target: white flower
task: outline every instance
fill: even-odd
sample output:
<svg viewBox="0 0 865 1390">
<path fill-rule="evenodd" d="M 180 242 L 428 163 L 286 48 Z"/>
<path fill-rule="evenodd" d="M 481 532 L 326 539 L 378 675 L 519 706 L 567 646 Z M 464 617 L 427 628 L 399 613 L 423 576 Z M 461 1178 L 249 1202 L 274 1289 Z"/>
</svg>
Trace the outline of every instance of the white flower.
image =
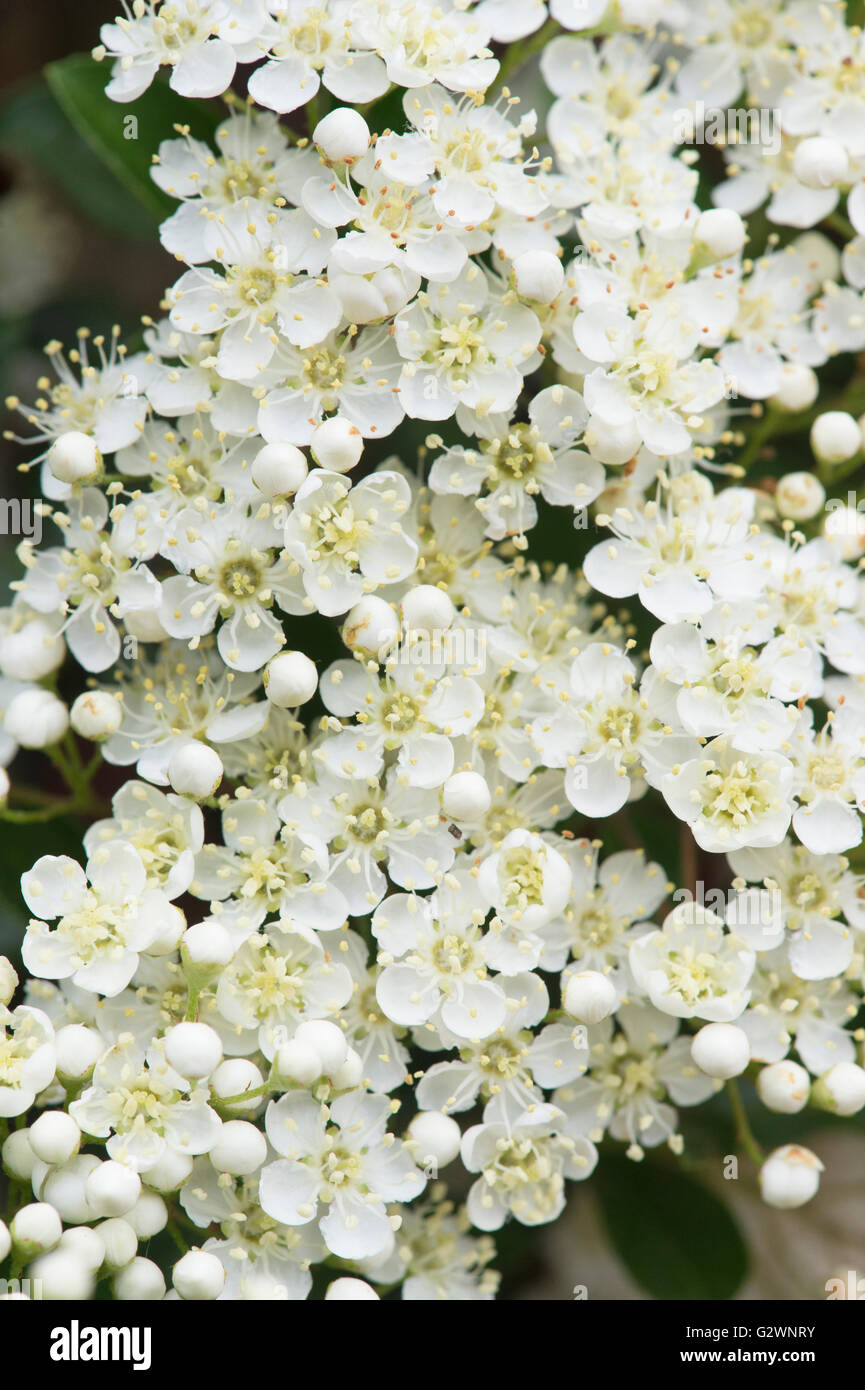
<svg viewBox="0 0 865 1390">
<path fill-rule="evenodd" d="M 92 1082 L 70 1106 L 70 1112 L 86 1133 L 108 1138 L 106 1146 L 109 1156 L 144 1173 L 159 1162 L 166 1150 L 178 1154 L 200 1154 L 208 1151 L 217 1140 L 223 1122 L 208 1104 L 209 1093 L 206 1087 L 193 1088 L 156 1053 L 145 1058 L 144 1052 L 127 1033 L 103 1056 L 94 1069 Z"/>
<path fill-rule="evenodd" d="M 264 32 L 261 48 L 266 46 L 270 59 L 252 74 L 249 83 L 249 94 L 261 105 L 281 113 L 292 111 L 315 98 L 321 83 L 342 102 L 360 105 L 381 97 L 388 88 L 388 77 L 382 60 L 374 53 L 362 51 L 365 45 L 354 41 L 352 30 L 353 0 L 332 0 L 318 4 L 303 0 L 267 0 L 267 7 L 273 17 Z"/>
<path fill-rule="evenodd" d="M 865 806 L 865 725 L 859 713 L 842 709 L 829 715 L 826 725 L 816 732 L 812 726 L 812 711 L 804 710 L 798 727 L 790 737 L 789 754 L 794 766 L 793 790 L 799 804 L 793 815 L 793 828 L 804 845 L 815 854 L 842 852 L 860 844 L 863 832 L 861 813 Z"/>
<path fill-rule="evenodd" d="M 486 46 L 490 37 L 489 23 L 478 5 L 468 10 L 448 0 L 443 5 L 433 0 L 355 0 L 352 10 L 352 33 L 359 46 L 377 51 L 386 64 L 388 80 L 400 87 L 423 87 L 434 81 L 457 92 L 480 92 L 490 85 L 500 66 Z"/>
<path fill-rule="evenodd" d="M 353 486 L 340 474 L 317 469 L 312 471 L 295 495 L 293 507 L 285 527 L 284 548 L 299 569 L 307 601 L 297 600 L 288 611 L 301 612 L 314 608 L 328 617 L 346 612 L 364 593 L 373 592 L 381 585 L 404 579 L 415 570 L 418 544 L 407 534 L 402 520 L 409 509 L 411 497 L 407 483 L 399 473 L 381 470 Z"/>
<path fill-rule="evenodd" d="M 698 844 L 708 852 L 724 852 L 746 846 L 769 847 L 780 844 L 789 826 L 793 810 L 792 793 L 794 770 L 790 761 L 779 753 L 766 756 L 742 751 L 727 737 L 719 737 L 708 743 L 701 756 L 693 758 L 665 775 L 661 782 L 661 790 L 668 805 L 679 818 L 688 824 Z"/>
<path fill-rule="evenodd" d="M 717 361 L 739 395 L 754 399 L 763 399 L 774 394 L 782 385 L 784 363 L 791 360 L 813 366 L 820 365 L 826 356 L 811 332 L 807 304 L 817 287 L 816 279 L 805 255 L 790 247 L 775 255 L 761 258 L 740 287 L 738 315 L 731 334 L 732 341 L 721 349 Z"/>
<path fill-rule="evenodd" d="M 572 881 L 567 862 L 560 853 L 538 835 L 516 828 L 508 834 L 494 853 L 483 859 L 479 869 L 478 887 L 483 898 L 493 907 L 504 925 L 517 927 L 520 933 L 534 933 L 561 913 L 570 896 Z"/>
<path fill-rule="evenodd" d="M 400 378 L 401 403 L 409 417 L 436 420 L 449 418 L 461 404 L 483 416 L 491 412 L 511 412 L 520 391 L 523 377 L 535 367 L 541 330 L 537 317 L 514 297 L 512 303 L 474 263 L 448 284 L 433 286 L 397 315 L 395 329 L 397 348 L 406 362 Z"/>
<path fill-rule="evenodd" d="M 591 1141 L 581 1137 L 573 1138 L 562 1130 L 563 1113 L 554 1105 L 544 1104 L 534 1106 L 513 1122 L 507 1123 L 497 1118 L 494 1101 L 485 1110 L 484 1122 L 467 1130 L 462 1141 L 462 1161 L 468 1171 L 481 1174 L 468 1194 L 467 1212 L 474 1225 L 488 1231 L 499 1229 L 510 1214 L 522 1225 L 531 1226 L 550 1222 L 559 1215 L 565 1204 L 565 1179 L 582 1180 L 588 1177 L 597 1163 L 597 1153 Z"/>
<path fill-rule="evenodd" d="M 33 1106 L 37 1094 L 47 1089 L 54 1079 L 55 1067 L 54 1029 L 47 1015 L 40 1009 L 22 1005 L 12 1010 L 0 1005 L 0 1117 L 5 1119 L 23 1114 Z"/>
<path fill-rule="evenodd" d="M 822 981 L 802 980 L 793 975 L 783 947 L 760 958 L 751 981 L 751 1005 L 736 1023 L 749 1037 L 752 1059 L 772 1064 L 785 1058 L 793 1045 L 803 1063 L 814 1076 L 822 1076 L 833 1064 L 856 1061 L 856 1047 L 851 1033 L 845 1025 L 852 1024 L 859 1010 L 860 999 L 838 978 Z"/>
<path fill-rule="evenodd" d="M 183 915 L 160 890 L 147 887 L 147 872 L 136 850 L 122 839 L 100 844 L 89 857 L 86 870 L 66 856 L 43 856 L 22 877 L 22 893 L 29 907 L 39 918 L 30 922 L 22 947 L 23 962 L 34 975 L 50 979 L 68 979 L 84 990 L 109 996 L 119 993 L 130 981 L 138 964 L 139 953 L 165 941 L 177 943 L 184 925 Z M 54 930 L 47 925 L 50 919 L 59 919 Z"/>
<path fill-rule="evenodd" d="M 363 1262 L 362 1271 L 377 1284 L 402 1281 L 402 1299 L 410 1301 L 488 1301 L 494 1298 L 500 1275 L 486 1267 L 495 1257 L 495 1244 L 489 1236 L 479 1236 L 471 1231 L 471 1222 L 465 1209 L 453 1210 L 452 1203 L 434 1199 L 432 1203 L 404 1209 L 394 1208 L 392 1214 L 401 1218 L 401 1225 L 394 1237 L 393 1248 L 388 1254 Z"/>
<path fill-rule="evenodd" d="M 598 847 L 587 840 L 577 840 L 563 850 L 570 863 L 574 882 L 572 900 L 565 912 L 570 940 L 570 953 L 576 969 L 609 975 L 617 986 L 623 988 L 628 978 L 626 972 L 630 944 L 649 929 L 648 921 L 672 888 L 660 864 L 646 861 L 643 851 L 628 850 L 608 855 L 600 865 Z M 562 978 L 563 990 L 571 970 L 566 970 Z"/>
<path fill-rule="evenodd" d="M 195 856 L 203 847 L 204 825 L 200 808 L 185 798 L 172 794 L 166 795 L 144 782 L 128 781 L 112 797 L 112 818 L 93 822 L 84 838 L 84 850 L 92 857 L 99 846 L 108 841 L 123 840 L 136 851 L 144 866 L 148 886 L 160 889 L 170 901 L 188 890 L 194 874 Z"/>
<path fill-rule="evenodd" d="M 677 1017 L 698 1018 L 713 1022 L 730 1022 L 739 1017 L 749 1001 L 748 984 L 757 956 L 738 936 L 726 933 L 723 920 L 699 903 L 681 903 L 668 914 L 661 929 L 650 932 L 631 944 L 629 955 L 630 967 L 638 987 L 647 994 L 655 1008 Z"/>
<path fill-rule="evenodd" d="M 387 1097 L 354 1092 L 339 1098 L 327 1109 L 305 1093 L 293 1093 L 269 1104 L 265 1120 L 269 1142 L 281 1157 L 263 1168 L 260 1179 L 260 1202 L 265 1212 L 291 1227 L 317 1219 L 327 1249 L 344 1259 L 364 1259 L 381 1253 L 390 1245 L 391 1227 L 385 1204 L 390 1201 L 410 1201 L 423 1190 L 426 1180 L 412 1162 L 404 1145 L 386 1132 L 392 1106 Z"/>
<path fill-rule="evenodd" d="M 101 26 L 102 48 L 96 51 L 98 57 L 110 56 L 116 60 L 105 92 L 113 101 L 132 101 L 149 88 L 160 66 L 171 66 L 170 86 L 183 97 L 217 97 L 232 83 L 237 59 L 233 45 L 243 45 L 255 37 L 264 19 L 263 0 L 167 0 L 134 0 L 131 17 L 119 17 L 115 23 Z"/>
<path fill-rule="evenodd" d="M 353 981 L 353 993 L 340 1012 L 340 1024 L 344 1029 L 347 1042 L 361 1058 L 364 1084 L 376 1092 L 389 1093 L 406 1080 L 409 1053 L 402 1041 L 406 1030 L 393 1022 L 383 1012 L 377 998 L 376 987 L 380 969 L 376 964 L 368 965 L 368 949 L 366 941 L 357 933 L 344 928 L 337 932 L 319 934 L 320 940 L 333 959 L 346 967 Z"/>
</svg>

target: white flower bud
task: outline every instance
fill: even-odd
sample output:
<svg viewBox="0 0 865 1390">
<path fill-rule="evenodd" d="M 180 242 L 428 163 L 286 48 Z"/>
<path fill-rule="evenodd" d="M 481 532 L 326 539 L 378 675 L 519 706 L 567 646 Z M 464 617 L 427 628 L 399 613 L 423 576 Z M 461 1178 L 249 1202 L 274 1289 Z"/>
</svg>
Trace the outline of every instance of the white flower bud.
<svg viewBox="0 0 865 1390">
<path fill-rule="evenodd" d="M 85 1078 L 91 1071 L 108 1046 L 97 1031 L 81 1024 L 69 1024 L 58 1030 L 55 1039 L 57 1073 L 60 1077 L 77 1080 Z"/>
<path fill-rule="evenodd" d="M 813 473 L 803 472 L 793 472 L 779 479 L 775 494 L 775 502 L 779 515 L 797 521 L 803 521 L 811 519 L 818 514 L 824 505 L 826 498 L 825 488 Z"/>
<path fill-rule="evenodd" d="M 81 1131 L 73 1117 L 63 1110 L 43 1112 L 31 1125 L 29 1135 L 30 1145 L 37 1157 L 47 1164 L 56 1165 L 65 1163 L 77 1153 L 81 1140 Z"/>
<path fill-rule="evenodd" d="M 211 919 L 206 922 L 196 923 L 186 929 L 180 943 L 181 958 L 185 974 L 192 985 L 199 989 L 214 980 L 235 956 L 235 948 L 229 932 L 217 922 Z"/>
<path fill-rule="evenodd" d="M 52 1204 L 45 1202 L 37 1202 L 21 1207 L 12 1219 L 10 1230 L 13 1243 L 21 1255 L 28 1258 L 52 1249 L 60 1240 L 62 1233 L 62 1225 L 61 1218 L 57 1210 Z"/>
<path fill-rule="evenodd" d="M 213 748 L 197 740 L 191 740 L 174 751 L 168 763 L 168 777 L 174 791 L 198 800 L 203 799 L 213 794 L 221 782 L 224 771 L 222 760 Z"/>
<path fill-rule="evenodd" d="M 141 1256 L 137 1256 L 114 1276 L 112 1287 L 115 1298 L 119 1301 L 161 1301 L 165 1293 L 165 1280 L 159 1267 L 152 1261 Z"/>
<path fill-rule="evenodd" d="M 0 767 L 0 804 L 5 803 L 8 797 L 11 787 L 10 780 L 5 768 Z"/>
<path fill-rule="evenodd" d="M 691 1056 L 697 1067 L 708 1076 L 723 1080 L 730 1079 L 743 1073 L 750 1062 L 750 1044 L 746 1033 L 734 1024 L 724 1023 L 711 1023 L 702 1027 L 693 1038 L 691 1045 Z"/>
<path fill-rule="evenodd" d="M 361 599 L 348 613 L 342 631 L 343 640 L 349 649 L 383 655 L 393 647 L 400 635 L 400 623 L 392 607 L 383 599 L 373 596 L 368 596 Z"/>
<path fill-rule="evenodd" d="M 78 1154 L 64 1164 L 50 1170 L 41 1185 L 39 1194 L 42 1200 L 55 1207 L 63 1221 L 71 1225 L 87 1224 L 94 1218 L 86 1194 L 86 1180 L 92 1170 L 99 1166 L 100 1161 L 95 1155 Z"/>
<path fill-rule="evenodd" d="M 561 259 L 551 252 L 540 250 L 529 250 L 517 256 L 513 263 L 513 273 L 514 285 L 520 297 L 536 303 L 549 304 L 557 298 L 564 281 L 564 271 Z"/>
<path fill-rule="evenodd" d="M 56 438 L 47 455 L 48 468 L 56 479 L 69 485 L 82 484 L 96 481 L 102 473 L 102 456 L 93 438 L 79 431 L 70 431 Z"/>
<path fill-rule="evenodd" d="M 56 1250 L 35 1260 L 27 1274 L 39 1287 L 41 1300 L 52 1301 L 82 1302 L 91 1297 L 95 1283 L 94 1273 L 76 1251 Z"/>
<path fill-rule="evenodd" d="M 849 413 L 841 411 L 828 411 L 820 415 L 814 420 L 810 434 L 811 447 L 816 457 L 825 463 L 834 464 L 846 461 L 858 454 L 862 448 L 862 435 L 857 421 Z"/>
<path fill-rule="evenodd" d="M 397 314 L 415 294 L 421 279 L 406 268 L 389 266 L 369 274 L 359 274 L 340 268 L 339 248 L 341 243 L 337 242 L 328 265 L 328 285 L 338 297 L 344 317 L 352 323 L 360 325 L 377 321 Z M 312 446 L 315 453 L 315 439 Z"/>
<path fill-rule="evenodd" d="M 347 473 L 357 465 L 362 455 L 364 447 L 363 437 L 357 427 L 343 417 L 335 416 L 320 423 L 313 431 L 310 446 L 311 454 L 320 468 L 340 473 Z"/>
<path fill-rule="evenodd" d="M 340 1027 L 326 1020 L 309 1020 L 301 1023 L 296 1030 L 295 1039 L 302 1046 L 310 1048 L 318 1056 L 321 1066 L 321 1074 L 329 1077 L 341 1067 L 346 1060 L 348 1047 L 345 1035 Z"/>
<path fill-rule="evenodd" d="M 490 807 L 492 798 L 488 784 L 481 774 L 465 769 L 452 775 L 444 783 L 442 789 L 442 808 L 445 815 L 454 821 L 474 823 L 482 819 Z"/>
<path fill-rule="evenodd" d="M 201 1022 L 186 1021 L 173 1026 L 165 1035 L 165 1054 L 169 1064 L 185 1078 L 198 1079 L 209 1075 L 219 1066 L 223 1056 L 223 1045 L 218 1033 L 208 1025 Z"/>
<path fill-rule="evenodd" d="M 865 1107 L 865 1069 L 852 1062 L 843 1062 L 836 1064 L 820 1077 L 813 1087 L 812 1100 L 822 1108 L 842 1116 L 850 1116 L 857 1113 Z"/>
<path fill-rule="evenodd" d="M 335 1090 L 347 1090 L 354 1089 L 360 1085 L 363 1079 L 363 1062 L 361 1056 L 349 1046 L 345 1061 L 330 1074 L 330 1083 Z"/>
<path fill-rule="evenodd" d="M 23 1128 L 9 1134 L 3 1143 L 0 1153 L 5 1170 L 12 1177 L 25 1182 L 30 1181 L 37 1159 L 29 1141 L 29 1128 Z"/>
<path fill-rule="evenodd" d="M 210 1078 L 210 1087 L 217 1100 L 240 1095 L 246 1091 L 255 1091 L 263 1085 L 263 1075 L 254 1063 L 244 1058 L 226 1060 L 215 1070 Z M 249 1101 L 238 1102 L 232 1106 L 233 1113 L 256 1110 L 261 1104 L 261 1096 L 252 1096 Z"/>
<path fill-rule="evenodd" d="M 337 1279 L 328 1285 L 324 1297 L 326 1301 L 380 1301 L 379 1296 L 369 1284 L 362 1280 L 348 1276 L 344 1276 Z"/>
<path fill-rule="evenodd" d="M 849 160 L 844 148 L 837 140 L 821 137 L 811 137 L 801 141 L 794 152 L 793 171 L 796 179 L 807 187 L 817 189 L 825 189 L 846 181 L 849 170 Z"/>
<path fill-rule="evenodd" d="M 305 455 L 296 446 L 286 443 L 274 443 L 263 446 L 251 465 L 251 476 L 253 483 L 265 496 L 275 498 L 284 497 L 295 493 L 307 477 L 308 467 Z"/>
<path fill-rule="evenodd" d="M 187 1180 L 191 1173 L 193 1165 L 192 1157 L 167 1148 L 156 1163 L 144 1171 L 143 1177 L 149 1187 L 165 1193 L 176 1191 Z"/>
<path fill-rule="evenodd" d="M 108 691 L 95 690 L 79 695 L 71 707 L 70 716 L 73 729 L 80 735 L 89 740 L 101 740 L 116 732 L 122 724 L 122 708 L 116 697 Z"/>
<path fill-rule="evenodd" d="M 856 507 L 845 505 L 840 507 L 830 506 L 827 510 L 823 526 L 823 534 L 836 547 L 842 558 L 849 561 L 858 558 L 865 547 L 865 515 Z"/>
<path fill-rule="evenodd" d="M 572 1017 L 585 1024 L 595 1024 L 606 1018 L 616 1009 L 617 995 L 615 987 L 610 980 L 597 971 L 582 971 L 569 976 L 565 989 L 563 1004 L 565 1011 Z"/>
<path fill-rule="evenodd" d="M 131 1224 L 121 1217 L 114 1217 L 100 1223 L 97 1230 L 105 1246 L 105 1263 L 112 1269 L 124 1268 L 136 1256 L 138 1245 L 138 1238 Z"/>
<path fill-rule="evenodd" d="M 278 1076 L 285 1079 L 292 1080 L 303 1086 L 309 1086 L 322 1075 L 322 1064 L 316 1050 L 293 1039 L 278 1046 L 274 1060 L 274 1067 Z"/>
<path fill-rule="evenodd" d="M 792 1114 L 800 1111 L 808 1104 L 811 1082 L 809 1074 L 804 1067 L 792 1061 L 784 1060 L 764 1067 L 760 1072 L 756 1081 L 756 1090 L 763 1104 L 769 1109 L 778 1113 Z"/>
<path fill-rule="evenodd" d="M 148 1240 L 163 1230 L 168 1222 L 168 1211 L 165 1201 L 157 1193 L 146 1191 L 141 1192 L 133 1207 L 126 1214 L 125 1219 L 133 1229 L 139 1240 Z"/>
<path fill-rule="evenodd" d="M 804 411 L 814 404 L 819 393 L 819 379 L 811 368 L 799 363 L 786 363 L 781 370 L 781 383 L 777 391 L 770 399 L 770 404 L 793 413 Z"/>
<path fill-rule="evenodd" d="M 213 1254 L 200 1250 L 190 1250 L 173 1267 L 172 1278 L 174 1288 L 182 1299 L 189 1301 L 208 1301 L 217 1299 L 225 1284 L 225 1270 L 220 1260 Z"/>
<path fill-rule="evenodd" d="M 312 134 L 313 141 L 330 162 L 353 163 L 367 152 L 370 139 L 370 130 L 362 115 L 352 107 L 336 107 L 317 123 Z"/>
<path fill-rule="evenodd" d="M 409 633 L 428 635 L 445 631 L 453 621 L 456 611 L 454 604 L 447 593 L 433 585 L 420 585 L 407 592 L 401 603 L 404 629 Z"/>
<path fill-rule="evenodd" d="M 0 1220 L 0 1264 L 4 1261 L 9 1253 L 12 1244 L 10 1232 L 4 1221 Z"/>
<path fill-rule="evenodd" d="M 408 1136 L 412 1142 L 415 1161 L 425 1168 L 431 1163 L 441 1168 L 453 1161 L 460 1151 L 461 1133 L 459 1124 L 451 1117 L 436 1111 L 426 1111 L 415 1115 L 408 1127 Z"/>
<path fill-rule="evenodd" d="M 55 670 L 62 664 L 65 654 L 65 642 L 45 618 L 38 617 L 26 622 L 19 630 L 7 632 L 0 639 L 0 669 L 8 679 L 23 681 L 39 681 Z"/>
<path fill-rule="evenodd" d="M 173 955 L 177 950 L 186 925 L 185 918 L 181 910 L 171 903 L 160 917 L 159 925 L 156 937 L 147 948 L 148 956 L 155 956 Z"/>
<path fill-rule="evenodd" d="M 140 642 L 149 643 L 170 640 L 167 632 L 161 622 L 157 608 L 135 610 L 127 612 L 124 618 L 124 625 L 129 635 Z"/>
<path fill-rule="evenodd" d="M 86 1195 L 93 1212 L 99 1216 L 116 1217 L 124 1216 L 133 1207 L 141 1192 L 141 1179 L 135 1170 L 115 1160 L 106 1160 L 88 1176 L 85 1186 Z"/>
<path fill-rule="evenodd" d="M 773 1151 L 760 1169 L 760 1183 L 762 1199 L 770 1206 L 782 1209 L 801 1207 L 816 1195 L 824 1166 L 813 1152 L 798 1145 L 788 1144 Z"/>
<path fill-rule="evenodd" d="M 256 1172 L 267 1159 L 267 1143 L 264 1135 L 255 1125 L 243 1120 L 230 1120 L 223 1124 L 216 1142 L 209 1152 L 209 1158 L 215 1169 L 236 1176 L 245 1176 Z"/>
<path fill-rule="evenodd" d="M 38 689 L 21 692 L 15 696 L 8 706 L 3 724 L 6 733 L 20 746 L 30 749 L 41 749 L 57 743 L 65 734 L 69 726 L 69 717 L 66 705 L 50 691 Z"/>
<path fill-rule="evenodd" d="M 718 261 L 737 254 L 744 246 L 746 238 L 746 228 L 741 216 L 731 209 L 715 208 L 703 212 L 697 219 L 694 229 L 695 239 Z"/>
<path fill-rule="evenodd" d="M 64 1231 L 57 1248 L 72 1254 L 88 1269 L 94 1274 L 99 1270 L 105 1259 L 105 1245 L 100 1235 L 90 1226 L 84 1225 L 68 1228 Z"/>
<path fill-rule="evenodd" d="M 0 956 L 0 1006 L 8 1005 L 11 1000 L 19 982 L 19 978 L 9 959 L 5 956 Z"/>
<path fill-rule="evenodd" d="M 314 662 L 301 651 L 284 651 L 273 658 L 265 670 L 264 675 L 265 692 L 270 702 L 280 708 L 292 708 L 307 703 L 315 693 L 318 686 L 318 672 Z"/>
</svg>

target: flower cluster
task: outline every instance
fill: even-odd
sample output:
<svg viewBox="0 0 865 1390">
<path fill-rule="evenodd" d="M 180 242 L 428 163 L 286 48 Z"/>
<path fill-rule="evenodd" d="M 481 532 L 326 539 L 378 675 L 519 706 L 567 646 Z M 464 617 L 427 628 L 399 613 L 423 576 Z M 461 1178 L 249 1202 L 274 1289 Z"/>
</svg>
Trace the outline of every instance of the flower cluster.
<svg viewBox="0 0 865 1390">
<path fill-rule="evenodd" d="M 550 0 L 522 7 L 507 0 L 137 0 L 101 37 L 111 100 L 133 102 L 165 66 L 175 93 L 222 101 L 210 143 L 178 127 L 154 152 L 153 179 L 177 204 L 160 237 L 181 268 L 135 352 L 84 331 L 21 411 L 41 465 L 45 544 L 22 543 L 23 576 L 0 620 L 2 755 L 45 748 L 69 784 L 73 810 L 92 814 L 97 767 L 114 797 L 86 832 L 81 860 L 44 854 L 23 877 L 25 987 L 0 957 L 0 1117 L 25 1117 L 1 1148 L 5 1171 L 33 1193 L 0 1234 L 0 1249 L 57 1297 L 89 1298 L 105 1277 L 120 1300 L 166 1297 L 164 1271 L 137 1248 L 169 1224 L 189 1249 L 173 1268 L 170 1299 L 305 1299 L 325 1266 L 329 1298 L 492 1299 L 495 1230 L 552 1222 L 611 1145 L 638 1161 L 659 1144 L 683 1152 L 680 1113 L 748 1073 L 766 1107 L 792 1113 L 810 1103 L 845 1116 L 865 1107 L 859 1014 L 865 982 L 865 602 L 861 534 L 825 507 L 827 490 L 859 464 L 865 446 L 848 398 L 812 412 L 824 363 L 865 349 L 865 220 L 861 37 L 835 5 Z M 740 96 L 778 122 L 778 148 L 727 136 L 716 206 L 700 210 L 696 159 L 707 106 L 724 113 Z M 808 425 L 818 469 L 756 480 L 751 466 L 771 437 L 752 417 Z M 816 1192 L 821 1160 L 788 1145 L 760 1168 L 765 1200 L 796 1207 Z M 523 52 L 540 52 L 537 116 L 504 83 Z M 668 831 L 667 868 L 643 850 L 632 817 L 643 801 Z M 742 215 L 764 205 L 777 234 L 752 259 Z M 56 688 L 66 654 L 84 676 L 70 710 Z M 696 890 L 697 862 L 723 887 L 711 907 Z M 542 536 L 563 521 L 566 546 L 554 559 Z M 229 91 L 239 65 L 249 96 Z"/>
</svg>

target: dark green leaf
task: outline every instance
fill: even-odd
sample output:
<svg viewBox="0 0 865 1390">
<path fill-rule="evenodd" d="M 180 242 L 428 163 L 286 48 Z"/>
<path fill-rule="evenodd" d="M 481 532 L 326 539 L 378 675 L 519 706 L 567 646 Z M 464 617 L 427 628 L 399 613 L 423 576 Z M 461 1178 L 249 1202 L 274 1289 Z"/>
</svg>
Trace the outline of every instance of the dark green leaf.
<svg viewBox="0 0 865 1390">
<path fill-rule="evenodd" d="M 714 1194 L 680 1171 L 670 1170 L 648 1159 L 638 1164 L 618 1155 L 603 1154 L 593 1179 L 611 1240 L 634 1279 L 656 1300 L 731 1299 L 744 1279 L 747 1267 L 747 1254 L 743 1239 L 726 1206 Z"/>
</svg>

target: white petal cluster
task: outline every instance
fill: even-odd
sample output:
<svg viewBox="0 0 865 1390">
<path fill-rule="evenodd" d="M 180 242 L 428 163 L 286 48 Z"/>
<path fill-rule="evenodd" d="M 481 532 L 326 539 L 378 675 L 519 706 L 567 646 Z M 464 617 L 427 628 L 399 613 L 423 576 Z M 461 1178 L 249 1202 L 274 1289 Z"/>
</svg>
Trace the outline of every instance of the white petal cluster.
<svg viewBox="0 0 865 1390">
<path fill-rule="evenodd" d="M 865 1103 L 859 1015 L 865 983 L 865 585 L 857 501 L 834 496 L 863 460 L 862 394 L 817 403 L 826 363 L 865 350 L 865 119 L 862 36 L 835 5 L 511 0 L 136 0 L 100 35 L 111 100 L 134 103 L 162 69 L 181 98 L 227 98 L 211 142 L 179 126 L 154 149 L 153 180 L 177 205 L 159 234 L 180 268 L 137 353 L 84 329 L 69 352 L 52 342 L 34 405 L 14 400 L 40 462 L 45 536 L 23 541 L 13 602 L 0 613 L 0 764 L 45 749 L 88 822 L 81 859 L 43 854 L 23 876 L 25 988 L 0 957 L 0 1119 L 25 1117 L 1 1147 L 4 1170 L 28 1192 L 7 1233 L 15 1261 L 64 1297 L 90 1297 L 107 1276 L 118 1299 L 305 1299 L 328 1261 L 328 1298 L 489 1299 L 496 1295 L 494 1231 L 551 1222 L 610 1147 L 683 1149 L 680 1115 L 745 1074 L 768 1109 L 855 1114 Z M 822 1161 L 788 1144 L 761 1169 L 765 1201 L 792 1208 L 815 1194 Z M 502 81 L 546 20 L 537 81 L 549 92 L 538 119 Z M 665 829 L 681 887 L 639 847 L 629 814 L 637 802 Z M 725 173 L 709 209 L 698 202 L 699 145 L 722 144 Z M 790 233 L 751 255 L 745 216 L 760 207 Z M 190 1249 L 166 1272 L 145 1251 L 168 1221 Z M 814 457 L 770 452 L 792 419 L 802 426 Z M 737 99 L 770 127 L 730 133 Z M 1 788 L 18 818 L 16 766 Z M 707 901 L 695 865 L 722 887 Z M 95 769 L 112 800 L 96 812 Z M 230 91 L 239 67 L 248 99 Z"/>
</svg>

